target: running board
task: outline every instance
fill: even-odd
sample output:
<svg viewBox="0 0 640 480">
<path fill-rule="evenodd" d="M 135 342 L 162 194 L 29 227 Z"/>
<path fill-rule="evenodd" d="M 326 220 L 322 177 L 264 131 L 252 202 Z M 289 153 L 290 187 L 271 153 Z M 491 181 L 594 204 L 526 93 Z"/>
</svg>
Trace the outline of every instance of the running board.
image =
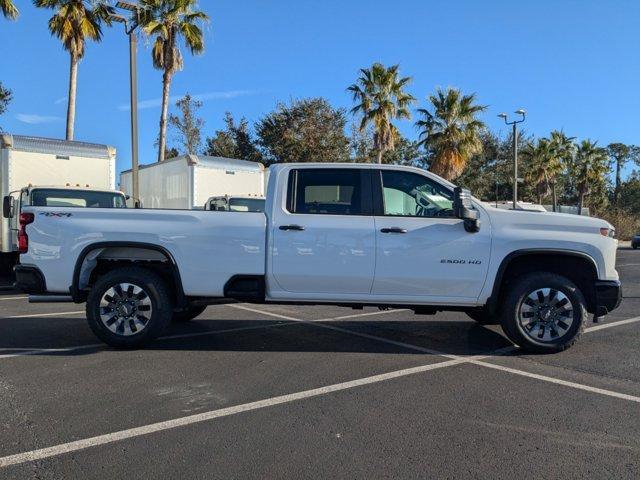
<svg viewBox="0 0 640 480">
<path fill-rule="evenodd" d="M 69 295 L 29 295 L 28 299 L 29 303 L 73 303 L 73 298 Z"/>
</svg>

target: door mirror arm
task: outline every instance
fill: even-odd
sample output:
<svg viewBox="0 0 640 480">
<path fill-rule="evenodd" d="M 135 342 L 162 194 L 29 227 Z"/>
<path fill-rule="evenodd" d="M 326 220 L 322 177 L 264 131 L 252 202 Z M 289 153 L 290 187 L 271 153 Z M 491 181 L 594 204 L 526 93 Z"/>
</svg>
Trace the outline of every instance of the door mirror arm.
<svg viewBox="0 0 640 480">
<path fill-rule="evenodd" d="M 457 186 L 454 190 L 454 198 L 453 209 L 456 217 L 463 220 L 465 230 L 470 233 L 479 232 L 481 223 L 479 219 L 477 210 L 473 209 L 471 201 L 471 195 L 469 190 Z"/>
</svg>

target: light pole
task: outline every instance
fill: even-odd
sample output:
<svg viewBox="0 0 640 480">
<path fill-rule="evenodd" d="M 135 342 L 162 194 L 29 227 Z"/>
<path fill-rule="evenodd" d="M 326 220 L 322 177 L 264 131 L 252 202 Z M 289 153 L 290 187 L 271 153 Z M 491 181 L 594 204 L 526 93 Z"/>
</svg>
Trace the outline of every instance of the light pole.
<svg viewBox="0 0 640 480">
<path fill-rule="evenodd" d="M 124 16 L 110 12 L 109 17 L 112 21 L 124 24 L 125 32 L 129 37 L 130 83 L 130 111 L 131 121 L 132 189 L 132 196 L 135 203 L 139 202 L 139 184 L 138 175 L 139 171 L 138 150 L 138 112 L 137 89 L 137 39 L 135 31 L 139 24 L 139 7 L 135 4 L 124 1 L 118 1 L 115 7 L 132 12 L 133 16 L 131 22 L 131 26 Z"/>
<path fill-rule="evenodd" d="M 514 165 L 514 177 L 513 200 L 513 210 L 517 209 L 518 187 L 518 161 L 517 138 L 517 124 L 524 122 L 526 112 L 522 109 L 513 112 L 522 116 L 521 120 L 516 120 L 509 122 L 507 120 L 507 113 L 501 113 L 497 116 L 504 119 L 506 125 L 512 125 L 513 129 L 513 143 Z"/>
</svg>

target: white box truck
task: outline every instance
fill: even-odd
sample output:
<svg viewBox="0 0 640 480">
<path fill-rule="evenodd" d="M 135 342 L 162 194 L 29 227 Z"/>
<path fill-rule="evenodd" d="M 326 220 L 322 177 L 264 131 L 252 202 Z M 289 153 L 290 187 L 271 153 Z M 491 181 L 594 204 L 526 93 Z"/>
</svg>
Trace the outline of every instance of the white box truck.
<svg viewBox="0 0 640 480">
<path fill-rule="evenodd" d="M 10 195 L 17 199 L 24 188 L 43 185 L 56 186 L 90 187 L 94 189 L 113 190 L 115 186 L 116 150 L 106 145 L 29 136 L 2 134 L 0 138 L 0 198 Z M 0 278 L 8 275 L 17 257 L 15 239 L 13 233 L 12 219 L 1 217 L 0 222 Z"/>
<path fill-rule="evenodd" d="M 213 196 L 264 196 L 264 166 L 260 163 L 229 158 L 198 155 L 185 155 L 161 162 L 141 166 L 139 170 L 139 195 L 143 208 L 184 209 L 202 209 L 209 198 Z M 132 195 L 131 169 L 121 172 L 120 187 L 127 195 Z"/>
</svg>

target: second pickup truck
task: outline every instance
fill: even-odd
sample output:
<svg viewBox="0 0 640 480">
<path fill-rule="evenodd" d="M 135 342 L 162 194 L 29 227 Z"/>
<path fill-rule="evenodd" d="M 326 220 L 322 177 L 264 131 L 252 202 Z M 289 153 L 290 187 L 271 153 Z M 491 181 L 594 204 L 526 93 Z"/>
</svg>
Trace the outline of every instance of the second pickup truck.
<svg viewBox="0 0 640 480">
<path fill-rule="evenodd" d="M 26 207 L 20 216 L 21 263 L 16 269 L 18 287 L 42 299 L 86 302 L 88 324 L 100 339 L 115 347 L 137 347 L 160 335 L 172 319 L 186 321 L 200 314 L 207 304 L 235 301 L 266 303 L 326 304 L 409 308 L 423 315 L 445 310 L 463 311 L 481 324 L 500 323 L 510 340 L 529 351 L 554 352 L 568 348 L 578 339 L 591 314 L 599 318 L 619 306 L 621 290 L 615 262 L 617 244 L 612 226 L 604 220 L 565 214 L 499 210 L 477 200 L 467 192 L 430 173 L 410 167 L 363 164 L 286 164 L 271 167 L 265 213 L 34 207 Z"/>
</svg>

